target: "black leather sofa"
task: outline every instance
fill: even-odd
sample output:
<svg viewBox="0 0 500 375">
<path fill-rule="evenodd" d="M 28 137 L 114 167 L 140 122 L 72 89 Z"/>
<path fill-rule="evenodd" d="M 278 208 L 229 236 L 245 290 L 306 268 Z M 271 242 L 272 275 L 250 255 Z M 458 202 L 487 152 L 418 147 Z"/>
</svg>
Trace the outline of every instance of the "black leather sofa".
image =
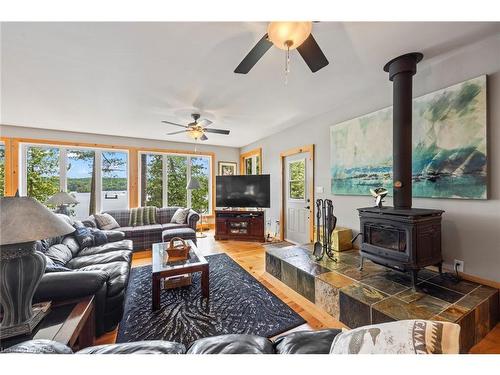
<svg viewBox="0 0 500 375">
<path fill-rule="evenodd" d="M 203 338 L 196 341 L 187 348 L 181 343 L 157 340 L 95 346 L 78 351 L 77 354 L 329 354 L 334 338 L 342 331 L 338 329 L 325 329 L 327 330 L 293 332 L 280 337 L 273 341 L 263 337 L 253 335 L 237 334 L 226 335 Z M 53 341 L 45 340 L 31 340 L 8 348 L 4 353 L 58 354 L 71 354 L 74 352 L 69 347 Z"/>
<path fill-rule="evenodd" d="M 129 278 L 132 255 L 132 241 L 124 239 L 124 233 L 117 231 L 105 231 L 109 242 L 99 246 L 93 246 L 81 248 L 74 234 L 43 240 L 38 243 L 38 250 L 45 255 L 47 263 L 46 271 L 34 295 L 34 302 L 67 300 L 95 294 L 96 336 L 113 330 L 121 320 L 123 314 L 125 293 Z M 57 215 L 72 225 L 79 224 L 65 215 Z"/>
</svg>

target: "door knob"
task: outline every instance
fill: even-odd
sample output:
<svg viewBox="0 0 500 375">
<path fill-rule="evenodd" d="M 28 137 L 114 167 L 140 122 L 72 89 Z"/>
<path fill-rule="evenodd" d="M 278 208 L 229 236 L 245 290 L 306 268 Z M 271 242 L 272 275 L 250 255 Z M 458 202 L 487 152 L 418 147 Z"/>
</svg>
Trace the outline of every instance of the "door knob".
<svg viewBox="0 0 500 375">
<path fill-rule="evenodd" d="M 305 206 L 307 207 L 303 207 L 306 209 L 310 209 L 310 206 Z"/>
</svg>

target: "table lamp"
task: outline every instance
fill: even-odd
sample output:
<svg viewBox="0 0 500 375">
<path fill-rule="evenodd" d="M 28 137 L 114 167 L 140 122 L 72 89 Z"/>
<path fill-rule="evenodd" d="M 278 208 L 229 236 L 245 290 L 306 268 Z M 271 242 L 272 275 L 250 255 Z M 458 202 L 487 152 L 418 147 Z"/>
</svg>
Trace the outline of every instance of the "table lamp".
<svg viewBox="0 0 500 375">
<path fill-rule="evenodd" d="M 30 333 L 47 312 L 39 311 L 34 312 L 32 305 L 32 299 L 38 285 L 44 273 L 46 262 L 44 256 L 35 250 L 37 240 L 60 236 L 72 233 L 75 229 L 44 206 L 35 199 L 28 197 L 19 197 L 16 193 L 16 197 L 6 197 L 0 198 L 0 278 L 2 284 L 0 288 L 0 304 L 3 308 L 3 318 L 0 324 L 0 339 Z"/>
<path fill-rule="evenodd" d="M 69 214 L 68 205 L 73 204 L 78 204 L 79 202 L 72 196 L 66 192 L 62 191 L 57 193 L 51 197 L 46 201 L 46 204 L 49 204 L 57 207 L 56 211 L 54 212 L 64 214 L 68 216 L 70 216 Z"/>
</svg>

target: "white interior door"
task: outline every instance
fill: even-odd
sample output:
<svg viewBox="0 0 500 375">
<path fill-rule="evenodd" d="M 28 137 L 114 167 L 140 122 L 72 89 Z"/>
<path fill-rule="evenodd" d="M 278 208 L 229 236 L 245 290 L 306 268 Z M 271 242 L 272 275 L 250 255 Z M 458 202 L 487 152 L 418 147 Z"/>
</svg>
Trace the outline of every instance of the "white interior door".
<svg viewBox="0 0 500 375">
<path fill-rule="evenodd" d="M 286 169 L 284 174 L 285 178 L 285 187 L 284 192 L 286 195 L 284 200 L 285 204 L 285 240 L 298 244 L 310 243 L 310 199 L 309 182 L 312 177 L 312 170 L 308 156 L 308 153 L 299 153 L 285 158 L 284 166 Z"/>
</svg>

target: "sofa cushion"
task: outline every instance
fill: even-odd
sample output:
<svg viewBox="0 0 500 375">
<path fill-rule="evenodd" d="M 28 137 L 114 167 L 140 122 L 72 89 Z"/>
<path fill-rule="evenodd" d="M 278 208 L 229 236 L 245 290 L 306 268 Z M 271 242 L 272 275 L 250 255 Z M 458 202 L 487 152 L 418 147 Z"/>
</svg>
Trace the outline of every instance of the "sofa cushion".
<svg viewBox="0 0 500 375">
<path fill-rule="evenodd" d="M 159 340 L 151 340 L 149 341 L 141 341 L 126 343 L 102 345 L 90 347 L 81 350 L 76 354 L 182 354 L 186 353 L 186 349 L 184 345 L 179 343 Z"/>
<path fill-rule="evenodd" d="M 276 353 L 281 354 L 329 354 L 334 338 L 343 331 L 340 329 L 324 329 L 326 330 L 310 331 L 304 331 L 294 332 L 277 338 L 274 342 Z"/>
<path fill-rule="evenodd" d="M 51 259 L 54 263 L 61 266 L 65 266 L 67 262 L 68 262 L 74 257 L 71 251 L 66 245 L 62 244 L 57 244 L 49 247 L 44 253 L 46 257 Z"/>
<path fill-rule="evenodd" d="M 108 240 L 108 242 L 113 242 L 120 241 L 124 239 L 125 239 L 125 235 L 122 231 L 116 230 L 103 230 L 102 232 L 105 234 Z"/>
<path fill-rule="evenodd" d="M 128 282 L 129 270 L 130 266 L 128 262 L 122 261 L 113 262 L 101 264 L 94 264 L 79 268 L 77 272 L 86 271 L 103 271 L 107 274 L 108 278 L 106 282 L 107 284 L 107 296 L 112 296 L 117 294 L 123 291 L 126 286 Z"/>
<path fill-rule="evenodd" d="M 118 223 L 120 227 L 125 227 L 129 225 L 130 211 L 129 209 L 120 209 L 116 210 L 108 210 L 101 213 L 106 213 L 111 215 Z"/>
<path fill-rule="evenodd" d="M 72 259 L 66 266 L 72 269 L 77 269 L 88 266 L 96 264 L 102 264 L 114 262 L 118 261 L 129 262 L 130 264 L 132 254 L 130 250 L 117 250 L 99 254 L 83 256 L 78 256 Z"/>
<path fill-rule="evenodd" d="M 454 323 L 419 320 L 403 320 L 387 323 L 364 326 L 359 328 L 344 332 L 336 336 L 332 345 L 330 353 L 335 354 L 459 354 L 459 342 L 460 326 Z"/>
<path fill-rule="evenodd" d="M 170 223 L 172 217 L 179 207 L 175 206 L 171 207 L 158 208 L 157 211 L 157 217 L 156 222 L 160 224 L 163 224 Z"/>
<path fill-rule="evenodd" d="M 171 220 L 172 223 L 180 224 L 184 224 L 187 222 L 187 218 L 190 211 L 190 208 L 178 208 L 172 217 Z"/>
<path fill-rule="evenodd" d="M 106 234 L 106 231 L 98 230 L 100 229 L 90 228 L 90 232 L 93 237 L 93 241 L 95 246 L 103 245 L 104 244 L 108 242 L 108 238 Z"/>
<path fill-rule="evenodd" d="M 97 223 L 95 219 L 94 215 L 90 215 L 90 216 L 81 221 L 84 226 L 92 228 L 97 228 Z"/>
<path fill-rule="evenodd" d="M 107 213 L 102 213 L 104 214 L 94 214 L 94 215 L 98 228 L 102 230 L 110 230 L 115 229 L 120 227 L 120 226 L 113 216 Z"/>
<path fill-rule="evenodd" d="M 76 256 L 80 250 L 81 248 L 78 242 L 74 236 L 70 235 L 71 236 L 67 236 L 62 240 L 62 244 L 66 245 L 70 250 L 72 252 L 73 256 Z"/>
<path fill-rule="evenodd" d="M 146 232 L 160 232 L 161 234 L 162 229 L 162 225 L 158 224 L 154 224 L 152 225 L 147 225 L 132 227 L 131 226 L 127 227 L 122 227 L 121 226 L 120 231 L 124 232 L 126 235 L 129 234 L 140 235 Z"/>
<path fill-rule="evenodd" d="M 161 224 L 163 230 L 170 229 L 185 228 L 189 228 L 189 225 L 186 223 L 182 224 L 172 223 L 164 223 L 166 224 Z"/>
<path fill-rule="evenodd" d="M 121 240 L 123 241 L 111 242 L 103 245 L 90 247 L 81 250 L 78 254 L 78 256 L 84 256 L 89 255 L 100 254 L 120 250 L 127 250 L 132 251 L 132 241 L 128 240 Z"/>
<path fill-rule="evenodd" d="M 56 272 L 60 272 L 71 271 L 71 269 L 65 266 L 63 266 L 59 264 L 54 263 L 54 261 L 46 256 L 45 254 L 41 253 L 44 257 L 46 261 L 45 272 L 46 273 Z"/>
<path fill-rule="evenodd" d="M 274 354 L 274 348 L 272 343 L 269 339 L 255 335 L 235 334 L 224 335 L 204 338 L 198 340 L 191 344 L 187 352 L 189 354 Z"/>
<path fill-rule="evenodd" d="M 89 228 L 85 227 L 79 227 L 75 229 L 74 235 L 77 241 L 81 248 L 89 247 L 94 245 L 94 237 L 91 232 Z"/>
</svg>

